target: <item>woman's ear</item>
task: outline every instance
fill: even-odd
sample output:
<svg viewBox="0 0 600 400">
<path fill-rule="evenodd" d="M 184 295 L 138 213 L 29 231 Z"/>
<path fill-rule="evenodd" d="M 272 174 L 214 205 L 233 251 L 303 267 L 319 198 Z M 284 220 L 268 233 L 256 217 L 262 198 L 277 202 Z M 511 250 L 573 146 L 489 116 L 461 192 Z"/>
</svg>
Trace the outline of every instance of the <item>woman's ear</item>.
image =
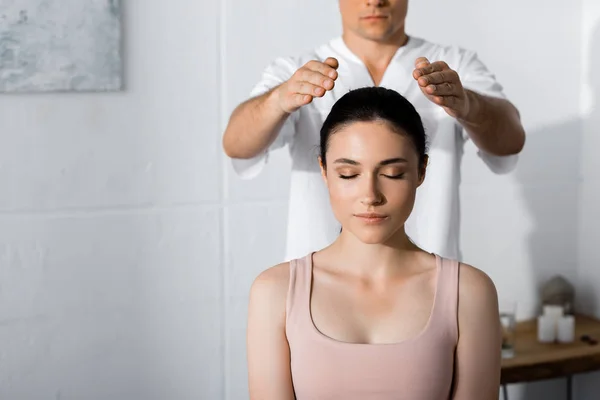
<svg viewBox="0 0 600 400">
<path fill-rule="evenodd" d="M 428 159 L 428 155 L 425 155 L 423 159 L 423 163 L 421 165 L 419 169 L 419 177 L 418 186 L 420 186 L 424 181 L 426 175 L 426 171 L 428 163 L 429 157 Z"/>
<path fill-rule="evenodd" d="M 325 183 L 327 184 L 326 166 L 323 163 L 321 156 L 319 156 L 318 159 L 321 175 Z"/>
</svg>

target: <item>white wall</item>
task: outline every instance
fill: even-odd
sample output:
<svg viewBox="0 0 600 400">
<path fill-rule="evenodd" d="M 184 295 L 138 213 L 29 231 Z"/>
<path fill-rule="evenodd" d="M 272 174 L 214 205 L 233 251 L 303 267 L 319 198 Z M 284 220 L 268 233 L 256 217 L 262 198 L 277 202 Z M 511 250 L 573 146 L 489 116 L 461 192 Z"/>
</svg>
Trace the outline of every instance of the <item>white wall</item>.
<svg viewBox="0 0 600 400">
<path fill-rule="evenodd" d="M 220 148 L 221 133 L 232 109 L 244 99 L 266 64 L 274 57 L 312 48 L 340 31 L 337 2 L 317 0 L 207 1 L 128 1 L 125 16 L 127 91 L 117 94 L 0 96 L 0 227 L 0 399 L 237 399 L 247 398 L 245 335 L 247 296 L 251 282 L 260 271 L 278 262 L 283 256 L 289 164 L 285 151 L 278 153 L 260 178 L 246 183 L 235 177 Z M 517 172 L 500 178 L 486 171 L 469 146 L 463 165 L 462 241 L 465 259 L 491 274 L 501 294 L 519 299 L 521 319 L 533 315 L 538 284 L 555 272 L 600 281 L 591 234 L 599 229 L 591 223 L 600 193 L 600 176 L 591 147 L 599 142 L 592 132 L 600 128 L 597 108 L 589 108 L 587 117 L 581 119 L 581 95 L 583 67 L 598 56 L 581 57 L 581 40 L 592 36 L 591 21 L 581 24 L 581 2 L 463 0 L 452 2 L 426 0 L 410 3 L 409 32 L 431 40 L 473 48 L 497 75 L 521 111 L 530 137 Z M 511 388 L 529 398 L 560 399 L 565 384 L 561 380 Z M 576 380 L 580 394 L 591 396 L 591 381 Z M 592 0 L 581 0 L 586 11 L 599 10 Z M 588 308 L 599 307 L 597 299 L 588 296 Z"/>
<path fill-rule="evenodd" d="M 220 399 L 223 395 L 223 256 L 223 221 L 218 79 L 220 75 L 218 2 L 144 0 L 125 2 L 126 92 L 111 94 L 0 95 L 0 326 L 0 398 L 5 400 Z"/>
</svg>

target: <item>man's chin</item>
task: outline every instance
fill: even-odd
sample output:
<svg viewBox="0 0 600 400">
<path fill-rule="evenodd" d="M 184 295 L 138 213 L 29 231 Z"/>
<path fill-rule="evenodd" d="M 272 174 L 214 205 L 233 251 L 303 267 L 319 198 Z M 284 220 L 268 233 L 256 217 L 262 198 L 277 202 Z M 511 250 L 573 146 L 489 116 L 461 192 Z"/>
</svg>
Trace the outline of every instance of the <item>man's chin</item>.
<svg viewBox="0 0 600 400">
<path fill-rule="evenodd" d="M 358 35 L 365 39 L 370 40 L 376 42 L 387 43 L 393 40 L 395 30 L 394 27 L 388 24 L 384 24 L 380 25 L 373 25 L 359 26 L 357 31 L 355 31 Z"/>
<path fill-rule="evenodd" d="M 384 43 L 388 41 L 389 36 L 386 32 L 371 30 L 367 31 L 364 31 L 361 36 L 365 39 L 375 42 Z"/>
</svg>

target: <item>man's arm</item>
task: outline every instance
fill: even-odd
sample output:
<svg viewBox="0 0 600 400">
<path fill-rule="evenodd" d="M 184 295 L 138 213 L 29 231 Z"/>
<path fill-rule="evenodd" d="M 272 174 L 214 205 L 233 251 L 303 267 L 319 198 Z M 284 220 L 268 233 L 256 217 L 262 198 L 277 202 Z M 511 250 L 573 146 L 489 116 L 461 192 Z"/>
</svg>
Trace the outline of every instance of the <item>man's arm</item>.
<svg viewBox="0 0 600 400">
<path fill-rule="evenodd" d="M 496 289 L 490 278 L 484 272 L 463 263 L 460 268 L 458 311 L 459 338 L 456 352 L 454 382 L 452 400 L 498 400 L 501 374 L 501 346 L 502 338 Z"/>
<path fill-rule="evenodd" d="M 276 138 L 281 128 L 290 114 L 309 103 L 316 97 L 322 97 L 329 90 L 333 89 L 337 73 L 338 61 L 333 58 L 328 58 L 323 62 L 314 60 L 310 61 L 293 73 L 291 77 L 261 96 L 253 98 L 239 105 L 232 114 L 223 136 L 223 147 L 226 154 L 232 158 L 250 159 L 256 156 L 267 149 Z"/>
<path fill-rule="evenodd" d="M 490 154 L 502 156 L 521 153 L 525 143 L 525 132 L 520 120 L 520 114 L 514 105 L 507 100 L 479 94 L 470 90 L 465 90 L 469 105 L 469 114 L 463 118 L 458 118 L 459 123 L 463 126 L 477 147 Z"/>
<path fill-rule="evenodd" d="M 506 156 L 519 153 L 524 148 L 525 134 L 518 110 L 508 100 L 486 96 L 464 88 L 457 72 L 453 70 L 443 61 L 437 61 L 431 64 L 426 58 L 422 57 L 416 60 L 413 76 L 417 81 L 421 90 L 428 99 L 444 108 L 449 115 L 455 118 L 462 125 L 478 147 L 487 153 L 498 156 Z"/>
<path fill-rule="evenodd" d="M 256 156 L 269 147 L 273 142 L 282 126 L 290 114 L 284 111 L 279 104 L 278 95 L 276 91 L 279 86 L 262 95 L 248 100 L 242 103 L 233 111 L 223 136 L 223 147 L 226 154 L 232 158 L 248 159 Z"/>
</svg>

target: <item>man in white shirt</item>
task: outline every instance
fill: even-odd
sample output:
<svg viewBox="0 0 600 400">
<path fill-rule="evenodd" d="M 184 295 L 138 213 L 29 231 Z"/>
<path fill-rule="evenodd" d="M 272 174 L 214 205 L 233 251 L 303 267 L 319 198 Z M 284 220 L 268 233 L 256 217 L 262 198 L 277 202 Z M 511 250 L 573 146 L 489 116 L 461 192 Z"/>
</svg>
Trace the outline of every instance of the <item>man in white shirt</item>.
<svg viewBox="0 0 600 400">
<path fill-rule="evenodd" d="M 270 151 L 289 146 L 292 163 L 287 239 L 286 260 L 300 257 L 329 245 L 341 230 L 331 211 L 327 190 L 321 178 L 318 162 L 319 131 L 333 104 L 349 90 L 367 86 L 381 86 L 395 90 L 411 101 L 422 117 L 429 143 L 429 163 L 424 184 L 419 188 L 414 209 L 405 227 L 410 238 L 423 249 L 453 259 L 459 259 L 458 227 L 460 162 L 465 140 L 472 140 L 478 148 L 481 159 L 496 173 L 507 173 L 514 167 L 526 139 L 517 109 L 505 98 L 500 84 L 473 52 L 456 47 L 437 45 L 406 34 L 405 27 L 408 0 L 339 0 L 343 31 L 342 35 L 306 54 L 275 59 L 265 70 L 261 80 L 251 92 L 251 98 L 238 106 L 233 112 L 223 138 L 224 151 L 232 160 L 235 171 L 244 179 L 255 177 L 267 163 Z"/>
</svg>

